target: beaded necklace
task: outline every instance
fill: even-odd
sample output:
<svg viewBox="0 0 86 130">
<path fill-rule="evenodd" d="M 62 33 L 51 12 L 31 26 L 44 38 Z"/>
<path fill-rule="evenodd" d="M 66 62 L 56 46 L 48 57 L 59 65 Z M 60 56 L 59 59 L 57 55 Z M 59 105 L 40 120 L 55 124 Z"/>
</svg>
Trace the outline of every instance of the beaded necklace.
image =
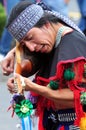
<svg viewBox="0 0 86 130">
<path fill-rule="evenodd" d="M 64 31 L 72 29 L 69 27 L 63 26 L 59 28 L 56 36 L 56 41 L 55 48 L 58 46 L 61 40 L 62 34 Z"/>
</svg>

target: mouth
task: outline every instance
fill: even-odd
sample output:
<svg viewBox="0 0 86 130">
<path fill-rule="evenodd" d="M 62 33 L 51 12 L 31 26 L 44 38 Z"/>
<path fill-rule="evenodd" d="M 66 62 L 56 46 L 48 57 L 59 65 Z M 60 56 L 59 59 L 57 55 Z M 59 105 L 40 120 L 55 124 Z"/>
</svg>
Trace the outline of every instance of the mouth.
<svg viewBox="0 0 86 130">
<path fill-rule="evenodd" d="M 47 53 L 48 49 L 47 45 L 44 45 L 41 50 L 41 53 Z"/>
<path fill-rule="evenodd" d="M 35 50 L 37 52 L 41 52 L 45 45 L 40 45 L 36 47 Z"/>
</svg>

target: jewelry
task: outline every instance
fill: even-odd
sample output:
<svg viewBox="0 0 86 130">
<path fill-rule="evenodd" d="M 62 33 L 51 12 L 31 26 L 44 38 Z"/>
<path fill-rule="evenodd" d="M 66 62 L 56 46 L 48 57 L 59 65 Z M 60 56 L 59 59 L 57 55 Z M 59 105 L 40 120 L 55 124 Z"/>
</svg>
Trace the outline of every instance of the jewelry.
<svg viewBox="0 0 86 130">
<path fill-rule="evenodd" d="M 62 34 L 62 33 L 67 30 L 70 30 L 70 27 L 63 26 L 59 28 L 56 36 L 56 40 L 55 49 L 59 44 L 61 40 Z"/>
</svg>

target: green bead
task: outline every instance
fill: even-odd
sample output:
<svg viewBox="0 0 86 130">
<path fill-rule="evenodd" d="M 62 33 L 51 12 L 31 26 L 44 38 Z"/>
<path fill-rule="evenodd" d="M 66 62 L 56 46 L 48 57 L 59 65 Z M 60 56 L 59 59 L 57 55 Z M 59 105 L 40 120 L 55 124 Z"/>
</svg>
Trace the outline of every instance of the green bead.
<svg viewBox="0 0 86 130">
<path fill-rule="evenodd" d="M 59 82 L 54 81 L 50 81 L 49 85 L 51 89 L 56 90 L 57 90 L 59 86 Z"/>
<path fill-rule="evenodd" d="M 75 73 L 69 68 L 70 69 L 66 69 L 64 73 L 64 79 L 68 80 L 69 81 L 73 79 L 74 79 Z"/>
</svg>

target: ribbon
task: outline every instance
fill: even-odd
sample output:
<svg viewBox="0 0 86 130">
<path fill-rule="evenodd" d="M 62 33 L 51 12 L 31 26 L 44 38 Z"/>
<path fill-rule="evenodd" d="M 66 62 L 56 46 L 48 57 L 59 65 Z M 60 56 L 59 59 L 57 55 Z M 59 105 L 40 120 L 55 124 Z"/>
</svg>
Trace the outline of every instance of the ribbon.
<svg viewBox="0 0 86 130">
<path fill-rule="evenodd" d="M 28 116 L 24 118 L 21 118 L 22 130 L 32 130 L 32 122 L 30 116 Z"/>
</svg>

